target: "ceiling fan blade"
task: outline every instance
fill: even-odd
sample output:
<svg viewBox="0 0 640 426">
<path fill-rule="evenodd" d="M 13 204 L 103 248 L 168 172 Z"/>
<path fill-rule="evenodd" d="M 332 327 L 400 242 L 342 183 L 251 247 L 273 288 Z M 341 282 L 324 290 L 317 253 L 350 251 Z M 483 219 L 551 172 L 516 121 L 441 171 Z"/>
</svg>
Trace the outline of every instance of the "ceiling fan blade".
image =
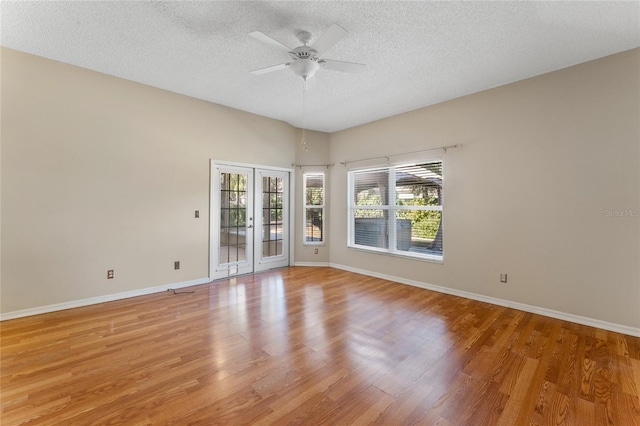
<svg viewBox="0 0 640 426">
<path fill-rule="evenodd" d="M 248 35 L 262 42 L 270 45 L 287 52 L 291 52 L 293 50 L 288 47 L 267 35 L 259 31 L 253 31 Z"/>
<path fill-rule="evenodd" d="M 276 71 L 287 68 L 289 67 L 290 63 L 283 63 L 275 65 L 274 65 L 267 67 L 250 71 L 250 73 L 256 75 L 260 75 L 271 72 Z"/>
<path fill-rule="evenodd" d="M 363 72 L 367 65 L 364 64 L 342 61 L 328 59 L 324 59 L 325 63 L 324 67 L 325 69 L 338 71 L 350 73 L 359 73 Z"/>
<path fill-rule="evenodd" d="M 311 46 L 318 54 L 318 56 L 321 56 L 332 47 L 339 41 L 343 39 L 347 34 L 347 32 L 336 24 L 334 24 Z"/>
</svg>

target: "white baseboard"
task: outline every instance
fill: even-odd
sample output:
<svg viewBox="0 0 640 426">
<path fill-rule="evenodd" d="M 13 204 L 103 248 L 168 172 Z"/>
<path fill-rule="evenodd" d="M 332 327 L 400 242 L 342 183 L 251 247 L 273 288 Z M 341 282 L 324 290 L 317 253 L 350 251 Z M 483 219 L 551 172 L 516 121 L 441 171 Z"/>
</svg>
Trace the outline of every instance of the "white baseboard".
<svg viewBox="0 0 640 426">
<path fill-rule="evenodd" d="M 328 265 L 334 268 L 383 279 L 434 291 L 479 301 L 532 313 L 606 330 L 637 337 L 640 337 L 640 328 L 636 328 L 628 326 L 576 315 L 521 303 L 463 291 L 394 276 L 383 274 L 339 264 L 332 263 Z"/>
<path fill-rule="evenodd" d="M 295 262 L 293 266 L 297 266 L 314 267 L 331 267 L 331 264 L 328 262 Z"/>
<path fill-rule="evenodd" d="M 331 267 L 364 275 L 370 276 L 443 293 L 515 309 L 567 321 L 633 336 L 640 337 L 640 329 L 628 326 L 595 319 L 516 302 L 444 287 L 390 275 L 383 274 L 339 264 L 324 262 L 295 262 L 294 266 Z M 33 308 L 0 314 L 0 321 L 2 321 L 34 315 L 90 305 L 160 292 L 202 284 L 210 282 L 209 277 L 193 280 L 107 295 Z"/>
<path fill-rule="evenodd" d="M 165 291 L 169 289 L 177 289 L 207 283 L 211 281 L 208 277 L 194 280 L 146 288 L 124 292 L 89 298 L 33 308 L 9 312 L 0 315 L 0 321 L 57 311 L 107 302 Z"/>
</svg>

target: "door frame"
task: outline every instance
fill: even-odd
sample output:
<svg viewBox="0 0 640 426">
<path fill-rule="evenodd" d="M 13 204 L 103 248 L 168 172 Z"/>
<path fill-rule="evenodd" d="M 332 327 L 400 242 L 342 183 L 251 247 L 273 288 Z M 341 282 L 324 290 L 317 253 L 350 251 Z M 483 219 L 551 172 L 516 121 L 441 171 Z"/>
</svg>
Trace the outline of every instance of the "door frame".
<svg viewBox="0 0 640 426">
<path fill-rule="evenodd" d="M 215 186 L 213 180 L 215 176 L 214 171 L 215 167 L 230 167 L 253 168 L 254 180 L 257 169 L 278 172 L 285 172 L 289 173 L 289 192 L 288 196 L 289 200 L 289 207 L 288 211 L 289 221 L 288 227 L 289 231 L 288 246 L 287 250 L 288 252 L 289 265 L 294 264 L 295 220 L 295 204 L 294 200 L 295 192 L 295 188 L 294 169 L 247 163 L 224 161 L 210 159 L 209 178 L 209 233 L 208 256 L 209 280 L 222 279 L 223 278 L 214 278 L 214 264 L 211 257 L 214 250 L 213 245 L 218 237 L 215 233 L 219 231 L 214 226 L 214 209 L 214 198 L 218 195 L 213 193 Z M 253 256 L 254 268 L 255 272 L 255 256 Z"/>
</svg>

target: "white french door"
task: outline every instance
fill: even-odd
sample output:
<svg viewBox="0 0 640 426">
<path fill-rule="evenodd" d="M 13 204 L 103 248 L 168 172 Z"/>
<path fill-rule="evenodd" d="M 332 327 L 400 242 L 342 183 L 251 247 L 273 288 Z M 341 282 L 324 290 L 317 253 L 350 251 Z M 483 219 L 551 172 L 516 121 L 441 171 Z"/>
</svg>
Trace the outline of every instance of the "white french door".
<svg viewBox="0 0 640 426">
<path fill-rule="evenodd" d="M 212 172 L 211 193 L 211 223 L 210 278 L 215 279 L 233 275 L 244 274 L 253 272 L 253 230 L 253 200 L 254 196 L 253 185 L 254 177 L 252 168 L 225 166 L 214 166 Z"/>
<path fill-rule="evenodd" d="M 289 265 L 289 172 L 285 172 L 262 169 L 255 169 L 255 218 L 256 226 L 254 234 L 255 260 L 254 268 L 256 272 Z"/>
<path fill-rule="evenodd" d="M 212 162 L 211 173 L 210 256 L 210 279 L 215 279 L 261 271 L 289 265 L 290 226 L 289 179 L 290 172 L 286 171 L 249 167 L 237 165 L 217 164 Z"/>
</svg>

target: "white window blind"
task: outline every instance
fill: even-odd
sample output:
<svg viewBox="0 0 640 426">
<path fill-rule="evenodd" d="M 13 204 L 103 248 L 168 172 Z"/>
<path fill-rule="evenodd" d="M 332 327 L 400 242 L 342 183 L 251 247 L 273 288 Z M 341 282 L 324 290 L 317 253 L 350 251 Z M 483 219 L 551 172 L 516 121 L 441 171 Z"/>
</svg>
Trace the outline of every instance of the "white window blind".
<svg viewBox="0 0 640 426">
<path fill-rule="evenodd" d="M 304 208 L 305 212 L 304 231 L 304 244 L 320 244 L 324 243 L 324 221 L 325 183 L 325 177 L 324 173 L 303 173 L 303 186 L 305 204 Z"/>
<path fill-rule="evenodd" d="M 405 165 L 380 167 L 366 170 L 352 171 L 348 172 L 348 219 L 349 227 L 348 246 L 360 249 L 439 261 L 443 260 L 442 199 L 442 160 Z"/>
</svg>

